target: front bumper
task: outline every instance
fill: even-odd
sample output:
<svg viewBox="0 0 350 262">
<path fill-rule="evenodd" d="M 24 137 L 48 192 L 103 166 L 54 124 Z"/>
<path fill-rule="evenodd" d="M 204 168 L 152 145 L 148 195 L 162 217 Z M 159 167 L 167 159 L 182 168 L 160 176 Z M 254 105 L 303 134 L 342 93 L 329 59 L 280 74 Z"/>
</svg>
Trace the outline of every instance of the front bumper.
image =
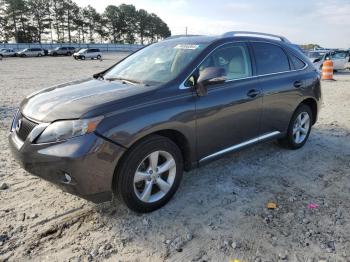
<svg viewBox="0 0 350 262">
<path fill-rule="evenodd" d="M 32 174 L 40 177 L 55 184 L 65 191 L 96 203 L 107 201 L 111 199 L 112 195 L 112 181 L 115 168 L 119 159 L 124 151 L 124 149 L 94 134 L 90 134 L 77 137 L 59 143 L 34 144 L 27 140 L 23 142 L 19 140 L 16 132 L 11 132 L 9 136 L 9 144 L 14 157 L 25 170 Z M 65 174 L 70 176 L 71 180 L 67 181 Z"/>
</svg>

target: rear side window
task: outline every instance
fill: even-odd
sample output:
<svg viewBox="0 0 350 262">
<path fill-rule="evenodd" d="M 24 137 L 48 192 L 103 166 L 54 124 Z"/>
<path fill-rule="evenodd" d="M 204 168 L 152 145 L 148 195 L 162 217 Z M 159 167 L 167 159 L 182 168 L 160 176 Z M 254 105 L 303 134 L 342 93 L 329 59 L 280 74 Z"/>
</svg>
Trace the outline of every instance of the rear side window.
<svg viewBox="0 0 350 262">
<path fill-rule="evenodd" d="M 305 67 L 305 63 L 301 60 L 295 56 L 294 55 L 290 55 L 290 57 L 291 61 L 294 66 L 295 70 L 297 70 L 301 69 Z"/>
<path fill-rule="evenodd" d="M 275 73 L 289 71 L 290 67 L 288 58 L 282 48 L 276 45 L 267 43 L 259 43 L 257 42 L 252 44 L 256 60 L 257 70 L 257 74 L 259 75 Z"/>
</svg>

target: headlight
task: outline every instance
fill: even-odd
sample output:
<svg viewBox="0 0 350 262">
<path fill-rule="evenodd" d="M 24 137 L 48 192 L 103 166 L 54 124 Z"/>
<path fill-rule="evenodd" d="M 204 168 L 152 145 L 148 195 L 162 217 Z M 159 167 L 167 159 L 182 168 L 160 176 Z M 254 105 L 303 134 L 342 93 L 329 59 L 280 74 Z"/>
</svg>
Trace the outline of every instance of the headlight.
<svg viewBox="0 0 350 262">
<path fill-rule="evenodd" d="M 89 119 L 67 120 L 54 122 L 47 127 L 39 137 L 35 143 L 41 143 L 56 142 L 82 135 L 87 134 L 94 132 L 97 126 L 103 118 L 102 116 L 94 118 Z"/>
</svg>

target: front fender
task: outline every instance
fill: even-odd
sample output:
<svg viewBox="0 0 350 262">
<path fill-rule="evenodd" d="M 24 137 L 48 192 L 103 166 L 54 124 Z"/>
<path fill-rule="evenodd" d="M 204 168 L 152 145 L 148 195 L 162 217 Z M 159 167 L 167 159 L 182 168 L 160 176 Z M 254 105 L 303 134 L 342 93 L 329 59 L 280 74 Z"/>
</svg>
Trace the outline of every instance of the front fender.
<svg viewBox="0 0 350 262">
<path fill-rule="evenodd" d="M 102 122 L 99 125 L 96 132 L 116 143 L 126 148 L 131 147 L 135 142 L 148 135 L 157 132 L 165 130 L 172 130 L 180 133 L 186 138 L 193 155 L 196 144 L 195 127 L 195 99 L 192 94 L 192 93 L 187 90 L 177 90 L 181 93 L 175 96 L 169 96 L 166 98 L 161 98 L 156 100 L 148 99 L 148 101 L 140 105 L 134 105 L 112 113 L 106 116 Z"/>
</svg>

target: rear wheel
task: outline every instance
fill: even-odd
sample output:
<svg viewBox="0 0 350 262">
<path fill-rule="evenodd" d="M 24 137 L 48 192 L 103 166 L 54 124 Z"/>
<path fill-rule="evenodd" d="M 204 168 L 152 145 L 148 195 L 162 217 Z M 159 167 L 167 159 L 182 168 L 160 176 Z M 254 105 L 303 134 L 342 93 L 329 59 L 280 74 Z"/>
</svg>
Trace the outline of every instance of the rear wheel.
<svg viewBox="0 0 350 262">
<path fill-rule="evenodd" d="M 156 135 L 152 135 L 131 148 L 126 154 L 116 172 L 114 189 L 119 199 L 123 202 L 132 210 L 138 212 L 151 212 L 165 205 L 172 197 L 178 188 L 182 177 L 183 169 L 183 161 L 181 152 L 175 143 L 164 137 Z"/>
<path fill-rule="evenodd" d="M 98 55 L 97 58 L 99 60 L 101 60 L 101 55 Z"/>
<path fill-rule="evenodd" d="M 304 104 L 301 104 L 294 113 L 290 122 L 287 133 L 286 137 L 279 140 L 281 145 L 291 149 L 298 149 L 302 147 L 306 142 L 309 136 L 311 130 L 313 117 L 310 107 Z"/>
<path fill-rule="evenodd" d="M 85 60 L 85 56 L 81 56 L 81 59 L 84 60 Z"/>
<path fill-rule="evenodd" d="M 73 54 L 71 52 L 67 52 L 67 56 L 71 56 Z"/>
<path fill-rule="evenodd" d="M 41 57 L 43 55 L 40 53 L 36 56 Z"/>
</svg>

